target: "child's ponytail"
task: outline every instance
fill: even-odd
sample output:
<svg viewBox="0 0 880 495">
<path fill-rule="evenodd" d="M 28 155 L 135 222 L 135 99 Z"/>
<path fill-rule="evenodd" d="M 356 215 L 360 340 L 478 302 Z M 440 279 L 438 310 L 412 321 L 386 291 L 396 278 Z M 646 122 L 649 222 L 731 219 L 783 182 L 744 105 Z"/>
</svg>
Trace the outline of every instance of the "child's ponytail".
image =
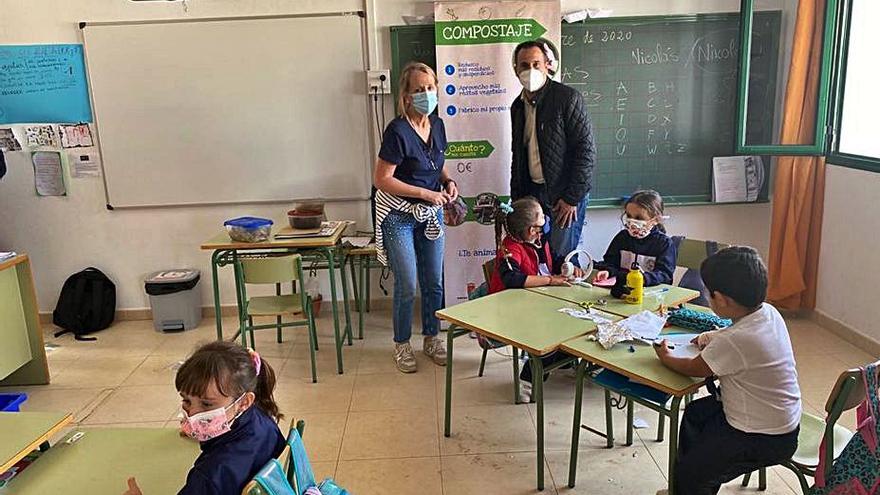
<svg viewBox="0 0 880 495">
<path fill-rule="evenodd" d="M 507 216 L 514 211 L 509 200 L 507 203 L 502 203 L 499 198 L 496 197 L 495 204 L 495 220 L 494 224 L 496 248 L 500 250 L 502 247 L 502 242 L 504 235 L 507 230 Z"/>
<path fill-rule="evenodd" d="M 276 375 L 273 368 L 265 360 L 261 360 L 261 365 L 258 373 L 256 377 L 256 385 L 254 390 L 255 398 L 255 405 L 267 415 L 273 418 L 277 421 L 281 421 L 285 417 L 281 414 L 273 395 L 276 384 Z"/>
</svg>

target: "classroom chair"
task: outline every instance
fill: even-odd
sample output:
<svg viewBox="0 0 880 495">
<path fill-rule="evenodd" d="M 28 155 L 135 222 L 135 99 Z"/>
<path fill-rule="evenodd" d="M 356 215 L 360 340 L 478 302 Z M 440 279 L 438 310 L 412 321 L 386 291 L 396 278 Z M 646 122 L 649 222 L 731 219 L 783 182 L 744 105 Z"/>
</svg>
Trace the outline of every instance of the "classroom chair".
<svg viewBox="0 0 880 495">
<path fill-rule="evenodd" d="M 511 346 L 513 355 L 512 358 L 513 364 L 514 386 L 514 404 L 520 404 L 519 387 L 519 350 L 515 347 Z M 494 257 L 483 263 L 482 267 L 485 283 L 488 288 L 495 269 L 496 258 Z M 481 345 L 482 349 L 482 354 L 478 374 L 479 377 L 483 377 L 485 364 L 490 345 Z M 498 343 L 501 345 L 491 346 L 492 349 L 503 347 L 507 344 Z M 490 344 L 495 341 L 488 340 L 486 342 Z"/>
<path fill-rule="evenodd" d="M 722 249 L 729 247 L 729 245 L 716 242 L 693 239 L 689 239 L 682 236 L 673 236 L 673 243 L 677 248 L 676 266 L 687 269 L 677 285 L 700 292 L 701 296 L 691 304 L 708 307 L 708 303 L 706 291 L 701 279 L 700 272 L 701 265 L 706 258 Z"/>
<path fill-rule="evenodd" d="M 312 381 L 317 382 L 315 352 L 318 348 L 316 330 L 311 300 L 305 289 L 301 255 L 296 254 L 274 255 L 240 255 L 236 258 L 234 266 L 238 296 L 238 309 L 242 346 L 246 345 L 246 336 L 249 335 L 251 348 L 255 348 L 254 330 L 277 328 L 277 342 L 282 343 L 281 329 L 285 327 L 308 326 Z M 247 284 L 275 284 L 276 296 L 258 296 L 247 298 Z M 276 324 L 254 325 L 253 318 L 259 316 L 277 316 Z M 293 289 L 298 282 L 298 290 L 294 290 L 292 294 L 281 295 L 281 283 L 291 282 Z M 281 322 L 284 316 L 301 318 L 288 322 Z"/>
<path fill-rule="evenodd" d="M 290 439 L 295 431 L 301 439 L 305 425 L 303 419 L 295 422 L 291 421 L 288 437 L 288 444 L 278 458 L 270 460 L 243 489 L 242 495 L 290 495 L 297 494 L 292 484 L 294 467 L 292 461 Z"/>
<path fill-rule="evenodd" d="M 865 389 L 863 385 L 863 370 L 855 367 L 840 374 L 825 403 L 825 410 L 828 415 L 826 420 L 806 412 L 802 412 L 797 450 L 792 458 L 780 464 L 796 474 L 804 495 L 810 494 L 811 490 L 806 478 L 815 476 L 819 464 L 820 456 L 819 446 L 824 438 L 826 445 L 825 454 L 825 471 L 826 477 L 830 474 L 833 464 L 853 435 L 851 431 L 837 423 L 842 412 L 856 408 L 865 398 Z M 766 468 L 760 468 L 759 473 L 759 490 L 766 490 Z M 742 486 L 748 486 L 751 473 L 744 475 Z"/>
</svg>

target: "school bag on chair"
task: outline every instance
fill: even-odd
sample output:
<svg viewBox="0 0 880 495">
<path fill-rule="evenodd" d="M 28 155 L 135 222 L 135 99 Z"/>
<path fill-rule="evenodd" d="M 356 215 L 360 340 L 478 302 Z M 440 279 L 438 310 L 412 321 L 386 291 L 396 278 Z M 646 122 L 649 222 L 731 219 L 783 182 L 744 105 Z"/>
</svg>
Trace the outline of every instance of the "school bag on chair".
<svg viewBox="0 0 880 495">
<path fill-rule="evenodd" d="M 53 323 L 64 330 L 54 333 L 55 337 L 68 333 L 73 333 L 76 340 L 85 341 L 93 341 L 98 339 L 83 336 L 104 329 L 111 325 L 114 319 L 116 304 L 116 291 L 115 284 L 102 272 L 96 268 L 90 267 L 70 276 L 64 283 L 55 309 L 53 313 Z"/>
<path fill-rule="evenodd" d="M 820 463 L 816 469 L 815 484 L 810 494 L 819 495 L 874 495 L 880 493 L 880 450 L 878 450 L 878 437 L 880 437 L 880 377 L 880 366 L 875 363 L 865 367 L 862 374 L 865 391 L 865 400 L 857 407 L 857 431 L 834 461 L 826 476 L 825 440 L 823 439 L 820 449 Z"/>
</svg>

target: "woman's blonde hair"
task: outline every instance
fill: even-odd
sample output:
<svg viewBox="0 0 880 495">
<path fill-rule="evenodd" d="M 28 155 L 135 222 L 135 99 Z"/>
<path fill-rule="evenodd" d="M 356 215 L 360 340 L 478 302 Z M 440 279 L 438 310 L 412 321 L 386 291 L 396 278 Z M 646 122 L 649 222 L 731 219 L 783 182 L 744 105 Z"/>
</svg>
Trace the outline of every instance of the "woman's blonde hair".
<svg viewBox="0 0 880 495">
<path fill-rule="evenodd" d="M 405 97 L 412 92 L 411 82 L 410 81 L 412 73 L 418 71 L 427 74 L 433 78 L 435 85 L 438 84 L 438 79 L 434 70 L 429 66 L 420 62 L 409 62 L 401 72 L 398 86 L 397 107 L 398 114 L 402 116 L 406 115 L 407 107 Z"/>
</svg>

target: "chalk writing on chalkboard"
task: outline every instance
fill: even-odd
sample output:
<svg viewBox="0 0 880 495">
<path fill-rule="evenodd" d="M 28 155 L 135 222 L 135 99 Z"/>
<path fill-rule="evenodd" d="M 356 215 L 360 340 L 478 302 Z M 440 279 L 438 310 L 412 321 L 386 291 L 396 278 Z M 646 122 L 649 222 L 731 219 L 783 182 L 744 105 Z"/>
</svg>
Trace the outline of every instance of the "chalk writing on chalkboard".
<svg viewBox="0 0 880 495">
<path fill-rule="evenodd" d="M 33 123 L 68 122 L 72 123 L 91 122 L 92 118 L 84 67 L 82 44 L 60 44 L 56 45 L 14 45 L 0 46 L 0 123 Z"/>
</svg>

